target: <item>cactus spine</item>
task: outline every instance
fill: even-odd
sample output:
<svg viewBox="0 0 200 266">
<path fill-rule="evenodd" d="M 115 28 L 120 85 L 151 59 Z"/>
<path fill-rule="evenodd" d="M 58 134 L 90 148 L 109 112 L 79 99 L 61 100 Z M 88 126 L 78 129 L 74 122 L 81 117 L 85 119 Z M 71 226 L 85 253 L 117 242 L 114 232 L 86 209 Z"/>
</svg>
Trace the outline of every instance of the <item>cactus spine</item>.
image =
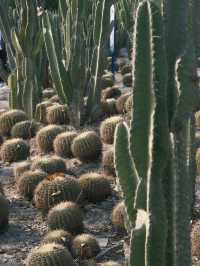
<svg viewBox="0 0 200 266">
<path fill-rule="evenodd" d="M 197 84 L 194 82 L 196 74 L 196 60 L 194 46 L 190 30 L 189 17 L 189 5 L 184 1 L 174 1 L 168 0 L 164 1 L 164 20 L 161 15 L 160 2 L 147 0 L 139 3 L 136 14 L 134 31 L 133 60 L 133 104 L 132 117 L 130 129 L 124 124 L 118 125 L 115 134 L 115 164 L 116 170 L 124 197 L 128 218 L 130 220 L 130 213 L 137 213 L 137 218 L 131 221 L 131 232 L 129 266 L 179 266 L 191 266 L 190 238 L 190 228 L 191 210 L 193 199 L 192 195 L 194 190 L 193 151 L 192 147 L 193 137 L 193 117 L 198 98 Z M 164 32 L 168 37 L 169 25 L 175 20 L 178 28 L 185 29 L 184 36 L 181 36 L 176 46 L 177 34 L 171 32 L 165 49 L 165 43 Z M 179 10 L 178 17 L 174 14 L 174 10 Z M 165 30 L 163 33 L 163 22 L 165 22 Z M 144 218 L 138 226 L 138 220 Z M 124 159 L 125 153 L 128 158 Z M 127 174 L 128 168 L 130 172 Z"/>
</svg>

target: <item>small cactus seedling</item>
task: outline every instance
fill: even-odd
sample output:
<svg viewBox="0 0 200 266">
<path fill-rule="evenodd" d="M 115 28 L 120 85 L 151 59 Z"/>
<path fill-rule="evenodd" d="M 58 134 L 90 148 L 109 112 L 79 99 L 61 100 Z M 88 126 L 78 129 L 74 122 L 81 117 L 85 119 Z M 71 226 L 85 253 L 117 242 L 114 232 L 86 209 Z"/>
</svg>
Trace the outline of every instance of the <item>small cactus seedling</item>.
<svg viewBox="0 0 200 266">
<path fill-rule="evenodd" d="M 124 75 L 128 73 L 131 73 L 132 71 L 132 65 L 131 64 L 127 64 L 123 66 L 121 70 L 121 74 Z"/>
<path fill-rule="evenodd" d="M 14 170 L 14 174 L 16 183 L 17 183 L 22 174 L 26 171 L 30 170 L 31 166 L 31 162 L 29 161 L 25 161 L 23 162 L 17 163 L 15 166 Z"/>
<path fill-rule="evenodd" d="M 47 113 L 47 108 L 53 105 L 52 104 L 50 101 L 45 101 L 43 102 L 42 102 L 38 104 L 37 105 L 36 107 L 35 118 L 37 121 L 42 123 L 47 124 L 47 117 L 46 119 Z"/>
<path fill-rule="evenodd" d="M 11 132 L 12 127 L 17 123 L 23 121 L 27 120 L 27 116 L 23 111 L 19 110 L 11 110 L 6 112 L 2 114 L 1 113 L 0 120 L 0 134 L 2 134 L 4 136 L 9 136 Z"/>
<path fill-rule="evenodd" d="M 5 197 L 1 192 L 0 194 L 0 231 L 2 231 L 6 229 L 8 225 L 9 213 L 9 205 L 7 199 Z"/>
<path fill-rule="evenodd" d="M 73 155 L 79 159 L 84 162 L 91 161 L 98 159 L 101 154 L 102 148 L 102 144 L 100 139 L 98 135 L 93 131 L 86 131 L 77 136 L 73 141 L 72 146 L 72 151 Z"/>
<path fill-rule="evenodd" d="M 70 232 L 63 230 L 55 230 L 48 232 L 44 237 L 41 244 L 54 243 L 59 244 L 64 246 L 69 249 L 70 249 L 72 240 L 72 236 Z"/>
<path fill-rule="evenodd" d="M 114 208 L 112 212 L 112 223 L 113 225 L 116 230 L 122 232 L 126 231 L 125 226 L 125 207 L 124 202 L 121 202 L 117 204 Z"/>
<path fill-rule="evenodd" d="M 87 259 L 95 257 L 100 251 L 100 247 L 95 237 L 89 234 L 80 234 L 75 237 L 72 242 L 72 246 L 71 248 L 73 257 L 77 257 L 83 259 Z"/>
<path fill-rule="evenodd" d="M 109 99 L 101 101 L 101 104 L 103 112 L 105 112 L 107 114 L 116 114 L 118 113 L 116 107 L 116 99 L 112 98 L 110 99 Z"/>
<path fill-rule="evenodd" d="M 34 248 L 28 256 L 25 263 L 25 266 L 67 266 L 73 266 L 77 265 L 75 264 L 71 255 L 67 249 L 63 246 L 55 243 L 48 243 L 50 244 L 45 244 L 38 247 Z"/>
<path fill-rule="evenodd" d="M 13 127 L 11 131 L 11 136 L 14 138 L 18 138 L 29 139 L 34 137 L 36 133 L 39 128 L 39 124 L 33 121 L 30 121 L 26 120 L 28 121 L 23 121 L 16 123 Z"/>
<path fill-rule="evenodd" d="M 109 144 L 113 144 L 114 140 L 114 137 L 115 129 L 118 123 L 119 123 L 124 120 L 123 119 L 121 116 L 112 116 L 112 117 L 105 119 L 101 124 L 100 129 L 100 133 L 101 139 L 102 139 L 104 143 Z"/>
<path fill-rule="evenodd" d="M 102 100 L 105 100 L 111 98 L 119 98 L 117 97 L 121 96 L 121 92 L 118 86 L 112 86 L 114 87 L 109 87 L 103 90 L 101 96 L 102 94 Z"/>
<path fill-rule="evenodd" d="M 102 163 L 103 169 L 104 167 L 104 172 L 109 175 L 113 175 L 115 176 L 114 158 L 114 153 L 113 149 L 110 149 L 108 150 L 103 153 Z"/>
<path fill-rule="evenodd" d="M 112 87 L 114 84 L 114 77 L 112 73 L 113 72 L 109 72 L 105 74 L 104 74 L 101 79 L 101 89 L 104 89 L 108 87 Z"/>
<path fill-rule="evenodd" d="M 48 124 L 58 124 L 56 125 L 68 124 L 69 122 L 68 106 L 64 105 L 57 104 L 52 106 L 51 107 L 47 108 L 47 120 Z"/>
<path fill-rule="evenodd" d="M 76 203 L 67 201 L 59 204 L 54 207 L 49 211 L 48 216 L 48 226 L 50 230 L 52 230 L 61 229 L 66 230 L 73 234 L 75 234 L 82 233 L 83 229 L 83 219 L 82 212 L 78 205 Z"/>
<path fill-rule="evenodd" d="M 83 175 L 79 178 L 79 182 L 83 191 L 84 198 L 85 198 L 90 202 L 99 202 L 104 200 L 109 196 L 111 195 L 111 186 L 109 178 L 103 175 L 96 173 L 88 173 Z"/>
<path fill-rule="evenodd" d="M 78 201 L 81 197 L 82 193 L 81 192 L 81 187 L 77 179 L 74 178 L 70 176 L 64 176 L 57 174 L 59 175 L 54 175 L 46 178 L 46 179 L 41 182 L 40 182 L 35 191 L 34 200 L 35 204 L 37 208 L 44 212 L 48 211 L 50 208 L 63 201 L 74 201 L 74 202 Z"/>
<path fill-rule="evenodd" d="M 132 75 L 132 73 L 126 73 L 123 77 L 123 84 L 127 87 L 131 87 L 133 82 Z"/>
<path fill-rule="evenodd" d="M 30 149 L 28 144 L 22 139 L 15 138 L 17 139 L 13 139 L 5 141 L 1 147 L 0 153 L 1 155 L 1 159 L 5 162 L 10 162 L 8 163 L 16 162 L 27 159 L 30 153 Z"/>
<path fill-rule="evenodd" d="M 200 224 L 198 223 L 196 223 L 193 228 L 192 231 L 192 235 L 191 239 L 192 241 L 192 252 L 193 256 L 196 256 L 199 260 L 200 258 Z"/>
<path fill-rule="evenodd" d="M 68 131 L 70 132 L 65 132 L 58 135 L 57 136 L 55 139 L 53 144 L 55 153 L 60 156 L 63 157 L 70 157 L 72 156 L 72 152 L 71 147 L 73 141 L 76 136 L 77 138 L 77 133 L 74 131 Z"/>
<path fill-rule="evenodd" d="M 125 108 L 126 102 L 130 95 L 130 93 L 126 93 L 122 95 L 117 99 L 116 106 L 116 108 L 118 112 L 118 113 L 122 114 L 125 113 L 126 109 Z"/>
<path fill-rule="evenodd" d="M 17 183 L 18 189 L 21 195 L 30 200 L 32 199 L 34 191 L 37 186 L 47 175 L 46 173 L 39 170 L 32 171 L 30 170 L 25 172 L 24 172 L 19 179 Z"/>
<path fill-rule="evenodd" d="M 57 135 L 63 132 L 64 130 L 61 126 L 55 125 L 49 125 L 39 130 L 36 136 L 36 141 L 39 148 L 41 152 L 47 153 L 48 152 L 53 151 L 53 142 Z"/>
<path fill-rule="evenodd" d="M 66 168 L 65 161 L 61 158 L 57 156 L 39 156 L 33 161 L 32 168 L 33 170 L 38 169 L 39 169 L 49 174 L 51 174 L 63 172 L 63 173 L 66 172 Z"/>
</svg>

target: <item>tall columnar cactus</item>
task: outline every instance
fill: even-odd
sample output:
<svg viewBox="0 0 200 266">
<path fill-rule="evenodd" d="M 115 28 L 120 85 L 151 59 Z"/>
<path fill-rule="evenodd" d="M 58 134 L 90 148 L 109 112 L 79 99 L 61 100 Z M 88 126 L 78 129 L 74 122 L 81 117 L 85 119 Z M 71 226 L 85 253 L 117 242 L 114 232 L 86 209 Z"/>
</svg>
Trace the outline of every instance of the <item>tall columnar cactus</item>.
<svg viewBox="0 0 200 266">
<path fill-rule="evenodd" d="M 15 9 L 11 8 L 1 0 L 0 7 L 0 28 L 6 44 L 11 73 L 8 79 L 8 84 L 11 90 L 10 97 L 10 105 L 11 107 L 25 110 L 29 117 L 32 118 L 36 105 L 40 100 L 42 95 L 41 92 L 43 80 L 44 79 L 41 74 L 43 73 L 42 69 L 45 69 L 44 64 L 44 51 L 42 50 L 43 44 L 43 38 L 41 25 L 39 16 L 37 14 L 37 1 L 17 0 Z"/>
<path fill-rule="evenodd" d="M 179 48 L 175 47 L 170 52 L 169 48 L 172 44 L 168 38 L 167 54 L 165 48 L 165 38 L 163 28 L 163 20 L 159 3 L 147 0 L 139 4 L 136 14 L 134 31 L 133 60 L 133 107 L 130 129 L 124 124 L 118 125 L 115 135 L 115 164 L 116 170 L 124 197 L 131 232 L 129 266 L 191 266 L 190 237 L 190 224 L 194 187 L 194 151 L 192 144 L 194 135 L 193 120 L 194 112 L 198 99 L 198 90 L 195 82 L 196 70 L 196 61 L 194 45 L 189 20 L 189 5 L 183 7 L 183 11 L 188 10 L 186 14 L 179 12 L 180 18 L 174 18 L 175 14 L 171 9 L 164 9 L 165 18 L 170 17 L 178 23 L 185 23 L 186 31 L 182 41 L 178 42 Z M 136 218 L 130 217 L 130 213 L 136 214 Z M 165 4 L 170 5 L 171 0 L 166 0 Z M 175 41 L 175 36 L 171 36 L 171 41 Z M 173 13 L 168 14 L 169 10 Z"/>
<path fill-rule="evenodd" d="M 71 123 L 78 127 L 82 120 L 87 120 L 92 114 L 94 115 L 98 110 L 100 98 L 100 92 L 99 88 L 100 77 L 102 73 L 105 59 L 104 55 L 109 28 L 109 11 L 112 0 L 106 1 L 101 1 L 97 0 L 93 1 L 88 0 L 84 2 L 80 0 L 73 1 L 69 0 L 60 0 L 59 5 L 59 16 L 56 16 L 49 12 L 46 13 L 43 20 L 43 28 L 46 50 L 48 55 L 52 78 L 59 97 L 62 103 L 68 104 L 70 113 Z M 86 97 L 86 108 L 83 107 L 84 103 L 82 98 Z"/>
</svg>

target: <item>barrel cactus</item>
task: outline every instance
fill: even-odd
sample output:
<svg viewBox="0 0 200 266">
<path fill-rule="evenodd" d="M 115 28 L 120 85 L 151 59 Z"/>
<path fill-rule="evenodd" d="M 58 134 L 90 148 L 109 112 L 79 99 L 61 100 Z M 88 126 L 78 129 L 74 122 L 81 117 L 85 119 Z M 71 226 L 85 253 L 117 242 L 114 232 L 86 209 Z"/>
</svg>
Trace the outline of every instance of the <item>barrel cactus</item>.
<svg viewBox="0 0 200 266">
<path fill-rule="evenodd" d="M 95 173 L 88 173 L 81 176 L 80 175 L 79 182 L 83 192 L 84 198 L 85 198 L 90 202 L 99 202 L 104 200 L 109 196 L 110 196 L 112 192 L 111 187 L 110 180 L 108 177 L 98 173 L 93 172 Z"/>
<path fill-rule="evenodd" d="M 76 136 L 77 138 L 77 132 L 73 131 L 68 131 L 70 132 L 65 132 L 58 135 L 57 136 L 55 139 L 53 144 L 55 153 L 60 156 L 63 157 L 70 157 L 72 156 L 72 152 L 71 147 L 73 141 Z"/>
<path fill-rule="evenodd" d="M 200 128 L 200 111 L 196 112 L 195 116 L 196 122 L 196 127 L 199 128 Z"/>
<path fill-rule="evenodd" d="M 114 207 L 114 208 L 112 212 L 112 223 L 114 227 L 117 231 L 121 232 L 125 231 L 125 205 L 123 201 L 119 203 Z"/>
<path fill-rule="evenodd" d="M 112 148 L 108 150 L 103 153 L 102 164 L 103 168 L 105 173 L 109 175 L 115 175 L 114 159 L 114 152 Z"/>
<path fill-rule="evenodd" d="M 50 101 L 45 101 L 43 102 L 42 102 L 38 104 L 37 105 L 36 107 L 35 118 L 37 121 L 42 123 L 47 124 L 47 108 L 53 105 L 52 104 Z"/>
<path fill-rule="evenodd" d="M 0 231 L 2 231 L 6 229 L 8 225 L 9 213 L 9 205 L 7 199 L 5 197 L 1 192 L 0 194 Z"/>
<path fill-rule="evenodd" d="M 73 155 L 79 159 L 84 162 L 91 161 L 98 159 L 101 154 L 102 148 L 102 144 L 100 139 L 98 135 L 93 131 L 86 131 L 77 136 L 73 141 L 72 146 L 72 151 Z"/>
<path fill-rule="evenodd" d="M 95 257 L 100 251 L 100 247 L 97 240 L 96 239 L 93 235 L 89 234 L 80 234 L 75 237 L 72 242 L 72 246 L 71 249 L 73 257 L 77 257 L 83 259 L 87 259 Z"/>
<path fill-rule="evenodd" d="M 106 262 L 104 262 L 97 265 L 99 266 L 122 266 L 120 264 L 114 261 L 108 261 Z"/>
<path fill-rule="evenodd" d="M 49 211 L 47 220 L 49 229 L 52 230 L 61 229 L 66 230 L 73 234 L 75 234 L 82 233 L 83 229 L 83 217 L 82 212 L 78 205 L 76 203 L 67 201 L 59 204 L 54 207 Z"/>
<path fill-rule="evenodd" d="M 47 122 L 50 124 L 58 124 L 56 125 L 68 124 L 69 122 L 69 116 L 68 107 L 65 105 L 56 104 L 48 108 L 47 109 Z"/>
<path fill-rule="evenodd" d="M 130 63 L 125 65 L 121 68 L 121 74 L 124 75 L 128 73 L 132 73 L 132 66 Z"/>
<path fill-rule="evenodd" d="M 32 164 L 32 170 L 39 169 L 49 174 L 51 174 L 63 172 L 63 173 L 66 172 L 66 168 L 65 161 L 61 158 L 57 156 L 39 156 L 35 158 Z"/>
<path fill-rule="evenodd" d="M 121 92 L 118 86 L 111 86 L 113 87 L 109 87 L 103 90 L 102 91 L 101 96 L 103 100 L 105 100 L 111 98 L 118 98 L 121 94 Z"/>
<path fill-rule="evenodd" d="M 17 123 L 23 121 L 27 120 L 27 116 L 24 112 L 20 110 L 15 110 L 15 109 L 3 113 L 0 117 L 0 134 L 2 134 L 4 136 L 9 136 L 11 132 L 12 127 Z"/>
<path fill-rule="evenodd" d="M 114 84 L 114 77 L 112 73 L 113 72 L 108 72 L 104 74 L 101 79 L 101 89 L 104 89 L 108 87 L 112 87 Z"/>
<path fill-rule="evenodd" d="M 126 103 L 130 95 L 130 93 L 124 93 L 126 94 L 122 94 L 117 100 L 116 104 L 116 108 L 118 112 L 118 113 L 122 114 L 126 112 Z"/>
<path fill-rule="evenodd" d="M 34 121 L 30 121 L 26 120 L 28 121 L 23 121 L 16 123 L 13 127 L 11 131 L 11 136 L 14 138 L 18 138 L 29 139 L 34 137 L 36 133 L 39 128 L 39 124 L 38 124 Z"/>
<path fill-rule="evenodd" d="M 103 112 L 110 115 L 116 114 L 118 113 L 116 107 L 116 99 L 112 98 L 109 99 L 101 101 L 101 104 Z"/>
<path fill-rule="evenodd" d="M 104 120 L 101 124 L 100 129 L 100 135 L 103 142 L 107 144 L 113 144 L 114 140 L 114 137 L 115 129 L 118 123 L 119 123 L 124 120 L 123 119 L 122 117 L 117 115 L 118 116 L 113 116 Z"/>
<path fill-rule="evenodd" d="M 196 160 L 197 170 L 197 174 L 200 175 L 200 147 L 197 151 L 196 156 Z"/>
<path fill-rule="evenodd" d="M 49 125 L 39 130 L 36 136 L 36 141 L 39 148 L 41 152 L 47 153 L 48 152 L 53 151 L 53 142 L 57 135 L 63 132 L 64 131 L 62 127 L 57 125 Z"/>
<path fill-rule="evenodd" d="M 77 179 L 74 178 L 70 176 L 55 174 L 55 175 L 47 177 L 46 179 L 41 182 L 40 182 L 35 191 L 34 196 L 34 201 L 37 208 L 44 212 L 48 211 L 50 208 L 63 201 L 73 201 L 75 202 L 81 199 L 82 195 L 81 191 L 81 187 Z"/>
<path fill-rule="evenodd" d="M 28 170 L 30 171 L 25 171 L 18 180 L 17 184 L 19 192 L 21 195 L 30 200 L 32 199 L 34 191 L 37 186 L 47 175 L 46 173 L 39 170 L 34 170 L 36 171 Z"/>
<path fill-rule="evenodd" d="M 49 99 L 50 104 L 51 103 L 59 103 L 60 101 L 59 97 L 57 96 L 59 95 L 55 95 L 53 96 Z"/>
<path fill-rule="evenodd" d="M 16 183 L 17 183 L 22 174 L 26 171 L 30 170 L 31 166 L 31 162 L 29 161 L 22 161 L 24 162 L 17 163 L 14 168 L 14 174 Z"/>
<path fill-rule="evenodd" d="M 0 151 L 1 159 L 5 162 L 10 162 L 8 163 L 16 162 L 27 159 L 27 158 L 30 154 L 30 150 L 29 145 L 22 139 L 17 138 L 13 139 L 5 141 L 1 147 Z"/>
<path fill-rule="evenodd" d="M 133 82 L 132 75 L 132 73 L 126 73 L 125 75 L 124 73 L 123 80 L 123 84 L 127 87 L 131 87 Z"/>
<path fill-rule="evenodd" d="M 70 249 L 72 240 L 72 236 L 70 232 L 66 231 L 61 229 L 62 230 L 56 230 L 50 231 L 46 234 L 42 240 L 42 244 L 53 243 L 59 244 L 64 246 L 69 249 Z"/>
<path fill-rule="evenodd" d="M 66 265 L 70 266 L 74 266 L 77 264 L 75 264 L 71 255 L 67 249 L 63 246 L 55 243 L 50 243 L 48 244 L 41 245 L 38 247 L 34 248 L 28 256 L 25 263 L 25 266 L 40 266 L 38 265 L 47 266 L 58 266 L 56 265 L 62 266 L 66 266 Z"/>
</svg>

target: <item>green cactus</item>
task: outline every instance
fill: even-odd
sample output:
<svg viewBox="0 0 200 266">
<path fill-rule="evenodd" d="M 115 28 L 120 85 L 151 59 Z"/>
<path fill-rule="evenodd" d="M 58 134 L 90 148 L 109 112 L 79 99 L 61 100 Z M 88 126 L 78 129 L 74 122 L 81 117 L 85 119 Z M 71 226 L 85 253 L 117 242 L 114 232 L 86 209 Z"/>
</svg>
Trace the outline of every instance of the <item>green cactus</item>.
<svg viewBox="0 0 200 266">
<path fill-rule="evenodd" d="M 45 101 L 43 102 L 42 102 L 36 105 L 36 109 L 34 119 L 35 117 L 35 120 L 42 123 L 47 124 L 47 108 L 53 105 L 52 104 L 50 101 Z"/>
<path fill-rule="evenodd" d="M 26 171 L 30 170 L 31 166 L 31 162 L 29 161 L 25 161 L 23 162 L 17 163 L 14 168 L 14 174 L 16 183 L 17 183 L 22 174 Z"/>
<path fill-rule="evenodd" d="M 122 114 L 125 113 L 126 109 L 126 102 L 129 97 L 130 97 L 130 93 L 124 93 L 126 94 L 122 94 L 117 100 L 116 104 L 116 108 L 118 112 L 118 113 Z"/>
<path fill-rule="evenodd" d="M 64 157 L 71 157 L 72 155 L 72 151 L 71 146 L 74 139 L 78 135 L 76 131 L 68 131 L 70 132 L 65 132 L 58 135 L 57 136 L 55 139 L 53 144 L 55 153 L 59 156 Z"/>
<path fill-rule="evenodd" d="M 45 178 L 46 178 L 47 175 L 48 174 L 39 170 L 34 170 L 36 171 L 28 170 L 30 171 L 26 171 L 22 174 L 17 182 L 17 186 L 20 194 L 26 198 L 30 200 L 33 198 L 33 194 L 35 189 L 40 182 Z"/>
<path fill-rule="evenodd" d="M 132 73 L 127 73 L 123 75 L 123 82 L 124 86 L 129 87 L 133 86 L 132 85 L 133 80 L 132 79 Z"/>
<path fill-rule="evenodd" d="M 65 266 L 66 264 L 70 266 L 74 266 L 76 265 L 70 253 L 64 246 L 55 243 L 51 243 L 49 244 L 45 244 L 38 247 L 34 248 L 28 256 L 25 262 L 25 266 L 35 266 L 39 265 L 48 266 L 57 266 L 55 265 Z"/>
<path fill-rule="evenodd" d="M 47 120 L 48 124 L 55 124 L 60 125 L 65 124 L 65 125 L 69 123 L 69 114 L 67 105 L 54 105 L 47 108 Z"/>
<path fill-rule="evenodd" d="M 122 117 L 117 115 L 118 116 L 113 116 L 104 120 L 101 124 L 100 129 L 100 135 L 103 142 L 107 144 L 113 144 L 114 138 L 115 129 L 118 123 L 119 123 L 124 120 L 123 119 Z"/>
<path fill-rule="evenodd" d="M 48 226 L 50 230 L 62 229 L 68 231 L 74 235 L 82 232 L 84 227 L 83 223 L 83 219 L 82 212 L 78 205 L 76 203 L 67 201 L 59 204 L 54 207 L 49 211 L 47 220 Z"/>
<path fill-rule="evenodd" d="M 34 137 L 39 128 L 39 124 L 34 121 L 30 121 L 26 120 L 28 121 L 24 121 L 16 123 L 12 128 L 11 132 L 11 136 L 14 138 L 18 138 L 29 139 Z"/>
<path fill-rule="evenodd" d="M 125 205 L 123 201 L 119 203 L 114 207 L 114 208 L 112 212 L 112 223 L 115 229 L 120 232 L 124 232 L 126 231 L 125 226 Z"/>
<path fill-rule="evenodd" d="M 76 136 L 78 137 L 74 138 L 72 145 L 72 151 L 73 155 L 79 159 L 84 162 L 91 161 L 93 161 L 99 158 L 101 154 L 102 150 L 102 144 L 100 139 L 98 135 L 93 131 L 86 131 Z"/>
<path fill-rule="evenodd" d="M 23 111 L 19 110 L 11 110 L 6 112 L 2 114 L 1 113 L 0 120 L 0 134 L 2 134 L 4 136 L 9 136 L 11 134 L 11 130 L 14 125 L 19 122 L 27 120 L 27 116 L 26 115 Z"/>
<path fill-rule="evenodd" d="M 117 97 L 121 96 L 121 92 L 118 86 L 114 85 L 116 86 L 108 87 L 102 91 L 102 100 L 105 100 L 111 98 L 119 98 Z"/>
<path fill-rule="evenodd" d="M 40 156 L 36 157 L 32 164 L 32 167 L 30 168 L 34 169 L 32 170 L 39 169 L 49 174 L 60 173 L 64 173 L 66 172 L 66 168 L 65 161 L 61 158 L 57 156 Z"/>
<path fill-rule="evenodd" d="M 99 202 L 104 200 L 109 196 L 110 196 L 112 192 L 111 187 L 110 181 L 108 177 L 104 175 L 100 174 L 93 172 L 95 173 L 87 173 L 81 176 L 80 175 L 79 181 L 81 188 L 83 192 L 84 198 L 88 200 L 90 202 Z"/>
<path fill-rule="evenodd" d="M 105 173 L 109 175 L 113 175 L 115 176 L 114 158 L 114 150 L 112 149 L 110 149 L 108 150 L 103 153 L 102 164 L 103 168 Z"/>
<path fill-rule="evenodd" d="M 101 105 L 103 112 L 104 112 L 109 115 L 113 115 L 118 113 L 116 107 L 116 99 L 112 98 L 109 99 L 101 101 Z"/>
<path fill-rule="evenodd" d="M 68 105 L 69 109 L 69 113 L 70 123 L 76 127 L 80 126 L 81 122 L 85 122 L 91 119 L 97 112 L 99 108 L 100 98 L 100 91 L 99 89 L 101 81 L 99 77 L 102 75 L 106 59 L 105 52 L 105 48 L 109 33 L 109 21 L 110 7 L 113 1 L 112 0 L 94 1 L 86 0 L 83 5 L 81 1 L 77 1 L 72 5 L 72 1 L 61 1 L 59 7 L 59 16 L 47 12 L 43 18 L 43 32 L 47 54 L 49 61 L 52 79 L 61 102 Z M 84 96 L 86 96 L 85 112 L 83 112 Z"/>
<path fill-rule="evenodd" d="M 42 244 L 54 243 L 65 246 L 66 248 L 70 249 L 72 240 L 72 235 L 68 231 L 60 230 L 54 230 L 47 233 L 42 240 Z"/>
<path fill-rule="evenodd" d="M 2 193 L 0 193 L 0 231 L 4 231 L 7 227 L 9 222 L 9 206 L 8 201 Z"/>
<path fill-rule="evenodd" d="M 13 139 L 5 141 L 1 147 L 0 152 L 1 159 L 5 162 L 10 162 L 8 163 L 16 162 L 24 160 L 28 158 L 30 154 L 30 150 L 29 145 L 23 140 L 18 138 L 14 138 L 16 139 Z"/>
<path fill-rule="evenodd" d="M 63 132 L 64 130 L 61 126 L 55 125 L 49 125 L 39 130 L 36 136 L 36 142 L 41 152 L 47 153 L 48 152 L 53 151 L 53 142 L 57 135 Z"/>
<path fill-rule="evenodd" d="M 113 72 L 109 72 L 107 73 L 103 75 L 102 74 L 101 81 L 101 89 L 103 90 L 109 87 L 112 87 L 114 84 L 114 77 L 112 73 Z"/>
<path fill-rule="evenodd" d="M 131 64 L 127 64 L 123 66 L 121 70 L 121 74 L 124 75 L 130 73 L 132 73 L 132 65 Z"/>
<path fill-rule="evenodd" d="M 37 1 L 20 0 L 16 2 L 16 7 L 13 11 L 8 5 L 5 5 L 5 1 L 1 1 L 0 8 L 0 15 L 1 17 L 0 26 L 3 37 L 6 43 L 9 61 L 12 72 L 8 78 L 8 82 L 10 89 L 10 107 L 24 110 L 30 119 L 32 119 L 36 104 L 40 101 L 42 96 L 43 76 L 43 69 L 46 69 L 42 66 L 45 56 L 43 47 L 43 43 L 41 23 L 41 17 L 37 15 Z M 4 16 L 6 12 L 7 16 Z"/>
<path fill-rule="evenodd" d="M 79 235 L 78 235 L 73 239 L 71 248 L 73 257 L 77 258 L 86 259 L 92 258 L 97 256 L 100 251 L 100 247 L 97 240 L 96 239 L 93 235 L 89 234 L 81 234 Z"/>
<path fill-rule="evenodd" d="M 34 197 L 34 201 L 37 208 L 44 212 L 48 211 L 50 208 L 63 201 L 70 200 L 68 201 L 73 201 L 75 202 L 80 200 L 82 195 L 81 191 L 81 187 L 78 181 L 74 178 L 70 176 L 61 175 L 60 173 L 53 175 L 48 177 L 41 182 L 39 184 L 36 188 L 35 190 Z"/>
</svg>

